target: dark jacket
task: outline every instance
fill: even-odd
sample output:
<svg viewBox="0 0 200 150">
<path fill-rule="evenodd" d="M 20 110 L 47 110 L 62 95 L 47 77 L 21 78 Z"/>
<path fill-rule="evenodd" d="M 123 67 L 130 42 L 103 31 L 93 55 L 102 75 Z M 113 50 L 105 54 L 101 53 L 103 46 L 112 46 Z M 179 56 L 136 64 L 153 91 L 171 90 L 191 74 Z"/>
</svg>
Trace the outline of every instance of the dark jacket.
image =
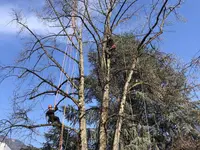
<svg viewBox="0 0 200 150">
<path fill-rule="evenodd" d="M 55 109 L 49 110 L 46 112 L 46 116 L 50 117 L 54 117 L 56 115 L 54 113 L 59 109 L 57 107 L 53 108 Z"/>
</svg>

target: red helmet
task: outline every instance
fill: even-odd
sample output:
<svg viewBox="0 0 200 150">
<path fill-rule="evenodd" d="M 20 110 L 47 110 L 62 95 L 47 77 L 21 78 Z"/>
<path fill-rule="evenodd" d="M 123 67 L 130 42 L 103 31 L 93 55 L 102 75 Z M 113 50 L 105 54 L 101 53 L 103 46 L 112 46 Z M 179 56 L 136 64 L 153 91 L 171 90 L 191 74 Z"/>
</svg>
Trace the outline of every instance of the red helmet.
<svg viewBox="0 0 200 150">
<path fill-rule="evenodd" d="M 48 105 L 48 108 L 52 108 L 52 105 Z"/>
</svg>

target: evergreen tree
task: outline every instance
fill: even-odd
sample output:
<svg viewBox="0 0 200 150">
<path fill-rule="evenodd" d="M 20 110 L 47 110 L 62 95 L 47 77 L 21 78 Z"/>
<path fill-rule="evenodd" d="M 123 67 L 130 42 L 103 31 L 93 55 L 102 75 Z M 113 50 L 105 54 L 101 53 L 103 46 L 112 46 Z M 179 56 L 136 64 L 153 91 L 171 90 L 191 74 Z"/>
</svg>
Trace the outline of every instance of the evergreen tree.
<svg viewBox="0 0 200 150">
<path fill-rule="evenodd" d="M 125 150 L 148 150 L 149 148 L 160 149 L 173 149 L 178 146 L 174 143 L 179 143 L 181 138 L 189 137 L 193 143 L 199 143 L 199 133 L 196 126 L 199 124 L 199 108 L 192 102 L 190 102 L 189 96 L 191 91 L 186 91 L 187 87 L 187 78 L 182 70 L 184 69 L 176 66 L 175 68 L 177 60 L 168 54 L 162 53 L 154 49 L 144 48 L 139 56 L 136 50 L 138 41 L 130 34 L 125 34 L 115 38 L 117 45 L 117 50 L 111 54 L 111 62 L 112 66 L 111 71 L 111 87 L 109 110 L 109 115 L 106 128 L 108 137 L 108 143 L 107 148 L 111 149 L 112 145 L 116 120 L 119 104 L 119 97 L 125 78 L 126 80 L 127 71 L 130 67 L 131 57 L 133 55 L 137 56 L 139 60 L 131 81 L 125 107 L 125 114 L 123 117 L 123 123 L 120 141 L 120 149 Z M 90 73 L 86 78 L 85 92 L 86 100 L 88 104 L 95 101 L 96 105 L 86 110 L 87 125 L 92 126 L 92 128 L 87 128 L 88 144 L 88 149 L 97 149 L 98 145 L 98 137 L 100 114 L 99 116 L 102 91 L 99 82 L 99 70 L 96 58 L 96 53 L 92 49 L 89 55 L 89 61 L 93 67 Z M 44 145 L 44 150 L 51 148 L 53 150 L 58 148 L 60 132 L 55 128 L 50 131 L 46 136 L 47 141 Z M 63 147 L 67 149 L 77 149 L 78 135 L 67 130 L 64 133 L 64 138 Z M 78 111 L 71 106 L 67 106 L 67 110 L 65 115 L 66 119 L 72 121 L 75 125 L 78 121 Z"/>
<path fill-rule="evenodd" d="M 46 141 L 43 145 L 43 146 L 42 150 L 57 150 L 59 146 L 61 133 L 60 129 L 56 128 L 51 128 L 49 132 L 45 134 L 45 137 Z M 66 150 L 74 150 L 78 149 L 78 144 L 79 140 L 78 139 L 78 135 L 75 133 L 71 132 L 68 130 L 64 130 L 63 135 L 63 137 L 62 148 Z"/>
<path fill-rule="evenodd" d="M 176 62 L 177 60 L 168 54 L 162 53 L 154 49 L 146 47 L 139 55 L 136 49 L 138 42 L 133 35 L 126 34 L 115 38 L 117 45 L 117 50 L 111 54 L 111 79 L 110 83 L 112 88 L 110 94 L 109 115 L 107 123 L 107 132 L 109 139 L 107 147 L 111 150 L 115 125 L 119 104 L 119 96 L 122 92 L 122 88 L 131 64 L 132 58 L 131 56 L 135 55 L 139 59 L 132 78 L 126 102 L 125 113 L 123 117 L 123 124 L 121 134 L 121 140 L 120 145 L 121 149 L 147 149 L 151 148 L 168 149 L 172 147 L 173 143 L 179 135 L 187 134 L 188 135 L 199 134 L 195 125 L 199 122 L 198 117 L 199 109 L 190 102 L 189 96 L 191 91 L 186 91 L 187 87 L 187 79 L 180 66 L 176 67 Z M 95 99 L 99 108 L 101 103 L 101 88 L 98 81 L 100 72 L 96 59 L 96 53 L 92 51 L 89 55 L 89 60 L 93 67 L 93 69 L 87 79 L 87 91 L 86 89 L 87 100 Z M 94 121 L 93 112 L 90 118 L 96 126 L 96 130 L 98 131 L 98 124 L 99 120 L 98 116 Z M 191 118 L 191 113 L 194 116 Z M 94 107 L 98 112 L 99 110 Z"/>
</svg>

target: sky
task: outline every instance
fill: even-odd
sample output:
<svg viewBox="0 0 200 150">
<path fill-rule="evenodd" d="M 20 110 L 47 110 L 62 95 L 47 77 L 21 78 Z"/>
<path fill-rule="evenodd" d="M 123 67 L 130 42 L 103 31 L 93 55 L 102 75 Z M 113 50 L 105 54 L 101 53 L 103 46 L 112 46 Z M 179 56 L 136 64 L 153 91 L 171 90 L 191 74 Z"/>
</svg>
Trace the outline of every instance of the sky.
<svg viewBox="0 0 200 150">
<path fill-rule="evenodd" d="M 169 31 L 165 32 L 162 37 L 161 48 L 162 51 L 167 52 L 174 54 L 179 58 L 185 61 L 189 61 L 200 49 L 200 45 L 199 44 L 200 40 L 199 36 L 200 32 L 199 24 L 200 26 L 200 10 L 198 6 L 200 5 L 200 1 L 196 0 L 190 1 L 192 0 L 185 0 L 185 3 L 184 3 L 179 11 L 182 16 L 186 19 L 186 22 L 174 22 L 172 26 L 169 29 Z"/>
<path fill-rule="evenodd" d="M 200 4 L 200 0 L 185 0 L 185 2 L 182 6 L 179 12 L 186 20 L 186 22 L 173 22 L 172 26 L 167 27 L 167 31 L 161 36 L 161 41 L 159 45 L 161 51 L 173 54 L 183 61 L 188 62 L 200 49 L 200 44 L 199 46 L 200 40 L 199 36 L 200 34 L 200 10 L 199 8 Z M 31 1 L 23 0 L 0 0 L 0 53 L 1 51 L 0 58 L 0 64 L 12 64 L 16 59 L 20 50 L 23 49 L 23 44 L 26 39 L 22 38 L 18 33 L 18 29 L 16 25 L 10 22 L 12 19 L 12 9 L 22 10 L 26 14 L 28 23 L 30 27 L 38 32 L 43 33 L 45 27 L 35 16 L 31 11 L 27 11 L 31 8 L 41 8 L 41 0 L 29 0 Z M 11 100 L 13 92 L 15 86 L 12 79 L 8 79 L 0 85 L 0 119 L 8 117 L 12 109 L 11 104 Z"/>
</svg>

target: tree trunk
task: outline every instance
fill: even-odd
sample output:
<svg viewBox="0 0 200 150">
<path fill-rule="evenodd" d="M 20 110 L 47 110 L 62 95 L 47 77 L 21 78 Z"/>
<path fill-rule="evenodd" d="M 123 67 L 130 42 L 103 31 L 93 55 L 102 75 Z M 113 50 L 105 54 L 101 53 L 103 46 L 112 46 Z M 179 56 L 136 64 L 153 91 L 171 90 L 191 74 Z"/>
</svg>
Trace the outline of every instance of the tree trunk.
<svg viewBox="0 0 200 150">
<path fill-rule="evenodd" d="M 120 107 L 118 115 L 118 119 L 117 120 L 115 132 L 113 144 L 113 150 L 119 150 L 120 135 L 121 131 L 122 124 L 124 111 L 125 104 L 128 91 L 128 87 L 130 83 L 133 73 L 133 71 L 136 65 L 136 61 L 137 63 L 136 59 L 134 59 L 132 64 L 131 69 L 127 77 L 123 90 L 122 98 L 120 102 Z"/>
<path fill-rule="evenodd" d="M 106 150 L 107 142 L 107 138 L 106 125 L 108 117 L 108 113 L 109 101 L 109 89 L 110 73 L 110 60 L 109 58 L 105 61 L 107 61 L 107 71 L 106 75 L 105 84 L 103 90 L 103 99 L 101 109 L 101 113 L 100 128 L 100 132 L 99 141 L 100 145 L 99 146 L 99 150 Z"/>
<path fill-rule="evenodd" d="M 110 84 L 110 56 L 106 53 L 106 49 L 107 47 L 106 42 L 103 45 L 102 51 L 101 66 L 101 70 L 103 73 L 103 78 L 104 82 L 102 99 L 101 110 L 100 123 L 99 140 L 99 150 L 106 150 L 107 144 L 107 134 L 106 129 L 108 117 L 109 100 Z M 107 41 L 107 35 L 111 35 L 112 34 L 110 28 L 110 24 L 111 12 L 112 6 L 113 8 L 112 0 L 110 0 L 110 5 L 107 11 L 108 12 L 107 15 L 104 27 L 104 39 L 103 41 Z"/>
<path fill-rule="evenodd" d="M 85 150 L 89 149 L 87 147 L 87 138 L 86 125 L 85 112 L 85 108 L 84 104 L 82 105 L 81 103 L 79 107 L 79 113 L 80 111 L 79 116 L 79 121 L 80 129 L 80 133 L 79 138 L 80 136 L 80 150 Z M 80 97 L 80 101 L 83 101 L 84 99 Z"/>
<path fill-rule="evenodd" d="M 82 38 L 78 40 L 79 44 L 79 49 L 80 51 L 79 58 L 80 56 L 79 65 L 80 80 L 79 87 L 79 93 L 78 91 L 79 97 L 79 118 L 80 134 L 80 150 L 86 150 L 88 149 L 87 144 L 87 135 L 86 126 L 85 109 L 84 92 L 84 66 L 83 51 Z"/>
</svg>

